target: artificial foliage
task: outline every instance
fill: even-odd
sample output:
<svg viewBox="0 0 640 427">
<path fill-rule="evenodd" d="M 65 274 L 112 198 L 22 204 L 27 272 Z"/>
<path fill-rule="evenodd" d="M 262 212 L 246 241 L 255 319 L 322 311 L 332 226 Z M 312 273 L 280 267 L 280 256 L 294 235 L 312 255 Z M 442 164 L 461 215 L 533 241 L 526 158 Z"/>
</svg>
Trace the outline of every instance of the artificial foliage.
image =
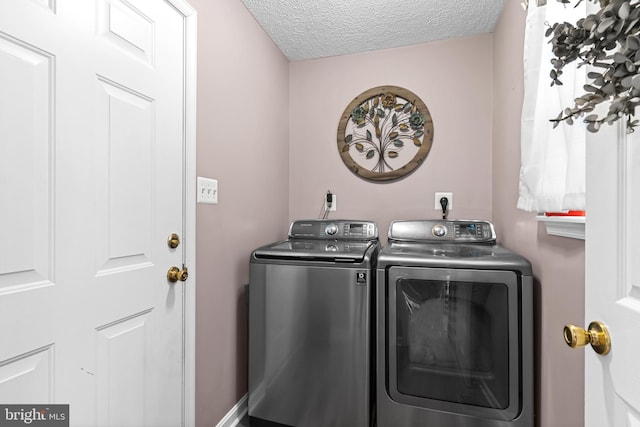
<svg viewBox="0 0 640 427">
<path fill-rule="evenodd" d="M 551 61 L 552 67 L 550 73 L 551 85 L 561 85 L 564 66 L 575 61 L 579 61 L 578 66 L 590 65 L 584 94 L 575 99 L 573 106 L 565 108 L 557 117 L 551 120 L 554 124 L 554 128 L 562 121 L 572 125 L 575 119 L 582 117 L 589 131 L 597 132 L 605 122 L 610 125 L 622 118 L 626 118 L 627 132 L 633 132 L 639 121 L 634 119 L 636 107 L 640 106 L 640 0 L 588 0 L 599 5 L 599 11 L 578 20 L 575 24 L 567 22 L 551 24 L 547 31 L 554 57 Z M 595 113 L 595 109 L 600 104 L 608 105 L 608 111 Z M 569 4 L 572 0 L 556 0 L 559 2 Z M 583 0 L 577 0 L 576 6 L 580 4 Z"/>
</svg>

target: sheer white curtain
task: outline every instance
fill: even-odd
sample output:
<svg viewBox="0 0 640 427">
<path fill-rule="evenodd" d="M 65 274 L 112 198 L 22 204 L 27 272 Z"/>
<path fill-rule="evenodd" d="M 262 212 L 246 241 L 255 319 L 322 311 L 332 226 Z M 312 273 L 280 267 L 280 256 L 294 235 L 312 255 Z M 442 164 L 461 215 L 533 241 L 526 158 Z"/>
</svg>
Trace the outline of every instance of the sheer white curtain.
<svg viewBox="0 0 640 427">
<path fill-rule="evenodd" d="M 574 99 L 582 94 L 586 71 L 586 67 L 576 69 L 577 61 L 564 67 L 561 79 L 563 85 L 550 86 L 551 46 L 545 32 L 549 24 L 566 21 L 574 24 L 581 17 L 586 17 L 586 6 L 584 1 L 576 9 L 573 4 L 565 5 L 556 0 L 548 0 L 545 6 L 538 6 L 530 0 L 527 12 L 524 52 L 524 97 L 521 121 L 521 163 L 518 208 L 532 212 L 554 212 L 566 210 L 584 210 L 585 196 L 585 147 L 586 127 L 580 119 L 570 126 L 563 122 L 554 129 L 550 119 L 557 117 L 560 111 L 573 105 Z"/>
</svg>

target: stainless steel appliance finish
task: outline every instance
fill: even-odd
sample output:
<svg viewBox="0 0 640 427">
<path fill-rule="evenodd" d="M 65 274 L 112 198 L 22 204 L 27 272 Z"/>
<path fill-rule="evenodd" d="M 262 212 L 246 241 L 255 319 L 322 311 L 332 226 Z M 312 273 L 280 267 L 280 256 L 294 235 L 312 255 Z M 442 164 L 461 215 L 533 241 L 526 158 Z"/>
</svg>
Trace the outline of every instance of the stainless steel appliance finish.
<svg viewBox="0 0 640 427">
<path fill-rule="evenodd" d="M 496 244 L 494 227 L 487 221 L 422 220 L 418 221 L 394 221 L 389 228 L 389 244 L 379 252 L 377 267 L 377 376 L 376 394 L 378 427 L 421 427 L 444 426 L 469 427 L 533 427 L 533 298 L 531 265 L 526 259 Z"/>
<path fill-rule="evenodd" d="M 370 326 L 372 315 L 371 297 L 376 257 L 379 248 L 377 227 L 372 221 L 310 220 L 292 222 L 288 239 L 255 250 L 251 256 L 249 294 L 249 385 L 248 412 L 252 426 L 279 425 L 302 427 L 369 427 L 371 422 L 371 371 L 370 356 L 372 348 Z"/>
</svg>

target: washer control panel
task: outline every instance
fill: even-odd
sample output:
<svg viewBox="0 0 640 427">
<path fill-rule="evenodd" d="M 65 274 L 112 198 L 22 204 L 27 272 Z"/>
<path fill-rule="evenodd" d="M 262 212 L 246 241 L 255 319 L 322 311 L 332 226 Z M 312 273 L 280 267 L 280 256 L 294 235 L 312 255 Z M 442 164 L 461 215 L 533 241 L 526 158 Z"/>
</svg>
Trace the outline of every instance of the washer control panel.
<svg viewBox="0 0 640 427">
<path fill-rule="evenodd" d="M 493 225 L 487 221 L 465 220 L 417 220 L 415 221 L 393 221 L 389 230 L 389 239 L 397 241 L 436 241 L 459 242 L 495 242 L 496 238 L 495 231 Z"/>
<path fill-rule="evenodd" d="M 370 221 L 346 220 L 301 220 L 292 222 L 289 231 L 289 238 L 321 239 L 332 240 L 370 240 L 378 238 L 378 232 L 376 224 Z"/>
</svg>

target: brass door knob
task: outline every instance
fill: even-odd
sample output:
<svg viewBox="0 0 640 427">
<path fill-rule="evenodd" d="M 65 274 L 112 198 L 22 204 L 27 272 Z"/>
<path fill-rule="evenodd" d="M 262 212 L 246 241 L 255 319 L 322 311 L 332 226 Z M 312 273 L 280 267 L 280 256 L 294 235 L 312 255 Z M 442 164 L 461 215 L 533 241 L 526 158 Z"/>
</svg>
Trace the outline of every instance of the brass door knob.
<svg viewBox="0 0 640 427">
<path fill-rule="evenodd" d="M 173 266 L 168 270 L 167 274 L 167 278 L 169 282 L 186 281 L 188 277 L 188 271 L 186 267 L 184 267 L 181 269 L 177 267 Z"/>
<path fill-rule="evenodd" d="M 611 342 L 608 330 L 602 322 L 595 321 L 590 323 L 588 330 L 582 328 L 574 325 L 566 325 L 564 328 L 564 341 L 572 348 L 585 346 L 590 343 L 592 347 L 598 354 L 604 355 L 608 354 L 611 348 Z"/>
<path fill-rule="evenodd" d="M 169 248 L 174 249 L 178 247 L 180 243 L 180 239 L 178 235 L 179 234 L 173 233 L 168 237 L 167 242 Z"/>
</svg>

